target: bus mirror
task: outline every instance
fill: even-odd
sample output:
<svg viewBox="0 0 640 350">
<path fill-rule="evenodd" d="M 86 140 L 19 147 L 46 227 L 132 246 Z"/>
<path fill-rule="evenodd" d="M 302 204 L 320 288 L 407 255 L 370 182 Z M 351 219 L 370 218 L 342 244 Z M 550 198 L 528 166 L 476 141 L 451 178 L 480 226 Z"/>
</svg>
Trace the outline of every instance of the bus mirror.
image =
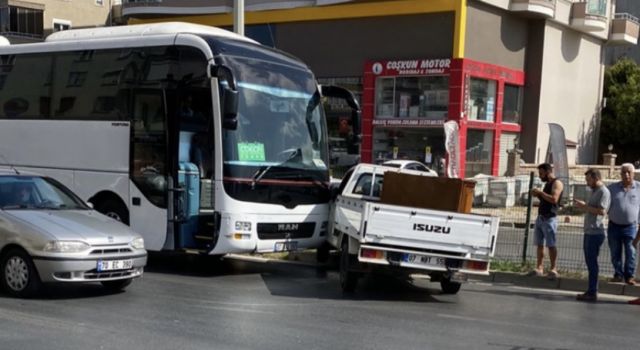
<svg viewBox="0 0 640 350">
<path fill-rule="evenodd" d="M 329 85 L 320 86 L 322 95 L 325 97 L 335 98 L 344 100 L 351 109 L 350 123 L 351 127 L 351 135 L 348 136 L 346 140 L 347 144 L 347 154 L 360 154 L 359 148 L 361 137 L 361 110 L 358 102 L 352 92 L 342 87 Z"/>
<path fill-rule="evenodd" d="M 231 89 L 228 86 L 223 89 L 222 113 L 222 117 L 223 121 L 222 124 L 223 128 L 233 130 L 237 129 L 238 98 L 238 92 Z"/>
</svg>

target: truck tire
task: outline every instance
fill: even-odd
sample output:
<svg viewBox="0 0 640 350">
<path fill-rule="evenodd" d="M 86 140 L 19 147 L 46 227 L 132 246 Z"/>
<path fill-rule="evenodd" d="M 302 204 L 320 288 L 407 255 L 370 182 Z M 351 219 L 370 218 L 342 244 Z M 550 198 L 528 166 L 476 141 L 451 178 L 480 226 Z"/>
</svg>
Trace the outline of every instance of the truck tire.
<svg viewBox="0 0 640 350">
<path fill-rule="evenodd" d="M 451 281 L 450 278 L 444 278 L 440 281 L 441 287 L 441 289 L 443 294 L 457 294 L 459 291 L 461 287 L 461 283 Z"/>
<path fill-rule="evenodd" d="M 101 202 L 94 204 L 95 210 L 111 218 L 121 222 L 129 226 L 129 214 L 127 208 L 122 204 L 115 200 L 111 199 L 108 199 Z"/>
<path fill-rule="evenodd" d="M 357 285 L 358 277 L 357 273 L 349 270 L 352 268 L 352 258 L 349 253 L 348 242 L 348 238 L 343 240 L 341 245 L 340 258 L 339 270 L 340 280 L 341 287 L 344 292 L 350 293 L 355 291 Z"/>
</svg>

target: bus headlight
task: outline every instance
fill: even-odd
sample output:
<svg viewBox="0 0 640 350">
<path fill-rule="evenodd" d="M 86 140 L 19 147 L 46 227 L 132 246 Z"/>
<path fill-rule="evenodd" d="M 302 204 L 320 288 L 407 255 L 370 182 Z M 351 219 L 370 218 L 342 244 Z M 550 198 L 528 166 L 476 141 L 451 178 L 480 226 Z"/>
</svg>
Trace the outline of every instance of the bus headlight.
<svg viewBox="0 0 640 350">
<path fill-rule="evenodd" d="M 238 231 L 251 231 L 252 226 L 251 223 L 252 222 L 240 221 L 236 221 L 235 224 L 235 230 Z"/>
<path fill-rule="evenodd" d="M 131 246 L 135 249 L 144 249 L 144 240 L 142 237 L 138 237 L 131 241 Z"/>
<path fill-rule="evenodd" d="M 44 246 L 43 251 L 47 252 L 66 253 L 75 253 L 84 251 L 89 249 L 90 245 L 84 242 L 78 241 L 50 241 Z"/>
</svg>

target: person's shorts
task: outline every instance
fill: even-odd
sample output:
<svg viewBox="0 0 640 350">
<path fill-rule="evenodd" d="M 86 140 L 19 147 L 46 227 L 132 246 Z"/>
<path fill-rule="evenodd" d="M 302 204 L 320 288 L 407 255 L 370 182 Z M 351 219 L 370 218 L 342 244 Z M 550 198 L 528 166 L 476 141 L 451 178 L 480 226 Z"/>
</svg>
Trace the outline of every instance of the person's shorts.
<svg viewBox="0 0 640 350">
<path fill-rule="evenodd" d="M 557 217 L 545 218 L 541 216 L 538 216 L 535 223 L 534 238 L 534 244 L 538 246 L 546 245 L 548 247 L 556 247 Z"/>
</svg>

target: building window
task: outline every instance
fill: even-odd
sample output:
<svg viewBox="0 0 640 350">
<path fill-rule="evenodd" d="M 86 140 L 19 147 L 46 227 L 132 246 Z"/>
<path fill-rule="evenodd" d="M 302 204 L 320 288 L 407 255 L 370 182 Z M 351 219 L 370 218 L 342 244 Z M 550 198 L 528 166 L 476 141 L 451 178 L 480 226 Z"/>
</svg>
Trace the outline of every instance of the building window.
<svg viewBox="0 0 640 350">
<path fill-rule="evenodd" d="M 489 130 L 467 130 L 467 137 L 466 159 L 465 174 L 465 179 L 480 174 L 492 175 L 492 159 L 493 131 Z"/>
<path fill-rule="evenodd" d="M 493 122 L 495 117 L 496 93 L 496 81 L 476 78 L 470 78 L 469 99 L 467 102 L 469 109 L 468 119 L 471 120 L 488 121 Z"/>
<path fill-rule="evenodd" d="M 376 83 L 376 117 L 383 118 L 416 118 L 439 119 L 446 119 L 448 110 L 449 98 L 449 81 L 448 76 L 426 76 L 418 77 L 379 78 Z"/>
<path fill-rule="evenodd" d="M 1 34 L 20 36 L 38 38 L 43 38 L 43 11 L 39 10 L 12 6 L 8 7 L 0 8 L 0 30 Z"/>
<path fill-rule="evenodd" d="M 52 24 L 53 32 L 57 32 L 65 30 L 68 30 L 72 28 L 71 21 L 58 19 L 54 19 Z"/>
<path fill-rule="evenodd" d="M 505 84 L 504 91 L 503 114 L 503 122 L 520 124 L 521 120 L 522 110 L 523 90 L 521 86 Z"/>
</svg>

